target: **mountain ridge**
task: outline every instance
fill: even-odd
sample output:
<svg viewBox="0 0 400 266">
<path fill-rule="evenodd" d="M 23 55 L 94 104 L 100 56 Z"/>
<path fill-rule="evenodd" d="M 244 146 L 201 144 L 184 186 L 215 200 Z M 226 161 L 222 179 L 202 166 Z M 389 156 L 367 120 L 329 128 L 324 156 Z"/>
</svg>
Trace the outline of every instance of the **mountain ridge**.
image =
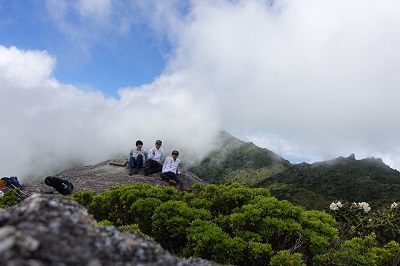
<svg viewBox="0 0 400 266">
<path fill-rule="evenodd" d="M 395 192 L 400 190 L 400 172 L 385 164 L 381 158 L 370 157 L 357 160 L 354 153 L 347 157 L 340 156 L 330 160 L 311 163 L 304 163 L 292 164 L 287 160 L 269 150 L 258 147 L 252 143 L 242 141 L 223 131 L 220 136 L 221 140 L 220 145 L 203 160 L 198 168 L 195 167 L 188 169 L 209 183 L 219 184 L 235 182 L 252 187 L 261 187 L 269 189 L 272 195 L 281 200 L 287 200 L 306 209 L 325 209 L 333 200 L 354 201 L 366 201 L 376 208 L 388 206 L 394 201 L 400 200 Z M 232 149 L 223 148 L 231 143 L 235 143 L 236 147 Z M 221 159 L 221 153 L 226 157 L 225 161 Z M 212 158 L 217 155 L 218 161 Z M 220 162 L 219 166 L 214 162 Z"/>
<path fill-rule="evenodd" d="M 261 187 L 269 189 L 272 195 L 281 200 L 287 200 L 306 209 L 324 209 L 333 201 L 338 200 L 359 202 L 366 201 L 375 208 L 388 206 L 395 201 L 399 201 L 396 191 L 400 190 L 400 172 L 385 164 L 382 159 L 372 157 L 356 160 L 354 153 L 347 157 L 340 156 L 334 159 L 312 163 L 304 163 L 292 164 L 272 151 L 257 146 L 253 143 L 241 140 L 222 130 L 217 141 L 218 145 L 203 160 L 198 166 L 182 170 L 181 176 L 188 191 L 194 183 L 212 184 L 225 184 L 235 182 L 250 187 Z M 110 160 L 95 165 L 72 168 L 54 175 L 69 180 L 75 185 L 75 191 L 85 191 L 92 190 L 96 193 L 100 193 L 112 188 L 112 186 L 140 182 L 155 185 L 169 185 L 156 174 L 146 177 L 142 173 L 132 176 L 128 176 L 128 167 L 112 166 Z M 27 184 L 27 191 L 49 194 L 54 193 L 53 189 L 40 182 Z"/>
</svg>

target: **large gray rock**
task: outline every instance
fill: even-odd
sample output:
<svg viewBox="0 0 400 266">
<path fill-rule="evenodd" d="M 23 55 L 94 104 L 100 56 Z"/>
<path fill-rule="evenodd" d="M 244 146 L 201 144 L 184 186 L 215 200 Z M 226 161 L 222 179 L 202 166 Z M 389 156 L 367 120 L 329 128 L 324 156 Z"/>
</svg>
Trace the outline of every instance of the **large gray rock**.
<svg viewBox="0 0 400 266">
<path fill-rule="evenodd" d="M 129 176 L 129 166 L 118 166 L 110 164 L 114 160 L 108 160 L 94 165 L 75 167 L 56 174 L 54 176 L 67 180 L 74 185 L 74 189 L 73 193 L 85 191 L 92 191 L 99 194 L 109 190 L 114 186 L 125 184 L 143 183 L 155 186 L 169 186 L 169 183 L 160 178 L 160 173 L 156 173 L 148 176 L 144 176 L 144 168 L 137 174 Z M 26 180 L 22 183 L 26 186 L 24 190 L 29 196 L 34 193 L 49 194 L 57 193 L 54 188 L 48 186 L 44 183 L 45 177 L 40 179 L 30 180 Z M 181 181 L 184 183 L 184 190 L 191 190 L 194 184 L 198 183 L 206 185 L 207 183 L 192 173 L 184 170 L 182 170 L 180 176 Z"/>
<path fill-rule="evenodd" d="M 87 213 L 86 209 L 77 203 L 63 199 L 57 196 L 34 194 L 17 205 L 4 209 L 0 209 L 0 265 L 16 266 L 29 265 L 33 266 L 50 265 L 88 265 L 92 266 L 107 265 L 218 265 L 209 261 L 198 259 L 180 259 L 164 249 L 158 244 L 142 235 L 135 232 L 123 232 L 114 227 L 99 227 L 93 217 Z"/>
</svg>

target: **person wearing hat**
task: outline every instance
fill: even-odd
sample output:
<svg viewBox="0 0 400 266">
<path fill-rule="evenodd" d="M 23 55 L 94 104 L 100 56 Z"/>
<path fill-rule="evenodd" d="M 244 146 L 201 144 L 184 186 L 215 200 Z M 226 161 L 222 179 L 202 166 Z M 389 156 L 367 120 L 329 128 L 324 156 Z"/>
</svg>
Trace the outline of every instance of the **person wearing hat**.
<svg viewBox="0 0 400 266">
<path fill-rule="evenodd" d="M 162 146 L 162 141 L 160 140 L 156 140 L 155 145 L 155 147 L 151 148 L 149 151 L 146 163 L 145 175 L 147 176 L 153 173 L 161 172 L 162 170 L 162 166 L 161 162 L 163 158 L 164 154 Z"/>
<path fill-rule="evenodd" d="M 129 167 L 130 168 L 129 175 L 136 174 L 138 173 L 140 169 L 143 165 L 143 161 L 145 161 L 147 157 L 148 154 L 147 153 L 142 147 L 143 147 L 143 143 L 141 140 L 137 140 L 136 143 L 136 149 L 132 149 L 130 152 Z"/>
<path fill-rule="evenodd" d="M 167 157 L 162 168 L 162 172 L 160 176 L 162 179 L 167 181 L 172 185 L 178 184 L 181 188 L 183 185 L 178 176 L 181 161 L 182 160 L 178 159 L 179 153 L 177 150 L 173 150 L 171 156 L 172 157 Z"/>
</svg>

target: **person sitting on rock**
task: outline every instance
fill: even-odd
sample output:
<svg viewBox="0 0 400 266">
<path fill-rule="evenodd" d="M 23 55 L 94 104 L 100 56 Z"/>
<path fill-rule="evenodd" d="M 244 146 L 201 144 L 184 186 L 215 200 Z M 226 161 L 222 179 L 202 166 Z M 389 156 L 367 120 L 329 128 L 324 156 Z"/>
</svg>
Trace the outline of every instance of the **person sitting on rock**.
<svg viewBox="0 0 400 266">
<path fill-rule="evenodd" d="M 178 176 L 179 172 L 179 169 L 181 161 L 182 160 L 178 159 L 179 153 L 177 150 L 173 150 L 171 156 L 172 157 L 167 157 L 162 168 L 162 172 L 160 176 L 162 179 L 167 181 L 171 184 L 169 185 L 174 185 L 178 184 L 182 188 L 183 184 L 179 178 Z"/>
<path fill-rule="evenodd" d="M 154 147 L 149 150 L 148 157 L 146 163 L 145 175 L 147 176 L 154 173 L 161 172 L 162 170 L 162 166 L 161 162 L 163 158 L 164 154 L 162 146 L 162 141 L 158 139 L 155 143 L 155 147 Z"/>
<path fill-rule="evenodd" d="M 143 143 L 141 140 L 137 140 L 136 143 L 136 149 L 132 149 L 130 152 L 129 167 L 130 168 L 129 175 L 136 174 L 138 173 L 140 169 L 143 165 L 143 162 L 147 159 L 148 153 L 141 147 L 143 147 Z"/>
</svg>

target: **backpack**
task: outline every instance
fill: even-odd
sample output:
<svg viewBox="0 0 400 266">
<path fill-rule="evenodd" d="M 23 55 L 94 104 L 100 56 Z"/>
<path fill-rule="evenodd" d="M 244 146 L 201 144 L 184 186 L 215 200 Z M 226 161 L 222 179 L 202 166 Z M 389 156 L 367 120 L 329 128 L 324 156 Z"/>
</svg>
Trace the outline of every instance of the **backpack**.
<svg viewBox="0 0 400 266">
<path fill-rule="evenodd" d="M 12 177 L 5 177 L 1 178 L 0 185 L 0 191 L 4 192 L 3 193 L 3 194 L 10 189 L 13 189 L 16 196 L 21 199 L 24 199 L 28 197 L 28 195 L 23 192 L 22 191 L 23 187 L 18 180 L 18 178 L 14 176 L 10 176 Z"/>
<path fill-rule="evenodd" d="M 45 178 L 45 184 L 54 188 L 61 194 L 64 195 L 70 195 L 72 192 L 74 188 L 73 184 L 66 180 L 59 178 L 55 176 L 49 176 Z"/>
<path fill-rule="evenodd" d="M 12 189 L 17 188 L 19 188 L 21 191 L 23 188 L 19 181 L 18 182 L 18 178 L 14 176 L 10 176 L 12 177 L 4 177 L 1 179 L 7 187 Z"/>
</svg>

